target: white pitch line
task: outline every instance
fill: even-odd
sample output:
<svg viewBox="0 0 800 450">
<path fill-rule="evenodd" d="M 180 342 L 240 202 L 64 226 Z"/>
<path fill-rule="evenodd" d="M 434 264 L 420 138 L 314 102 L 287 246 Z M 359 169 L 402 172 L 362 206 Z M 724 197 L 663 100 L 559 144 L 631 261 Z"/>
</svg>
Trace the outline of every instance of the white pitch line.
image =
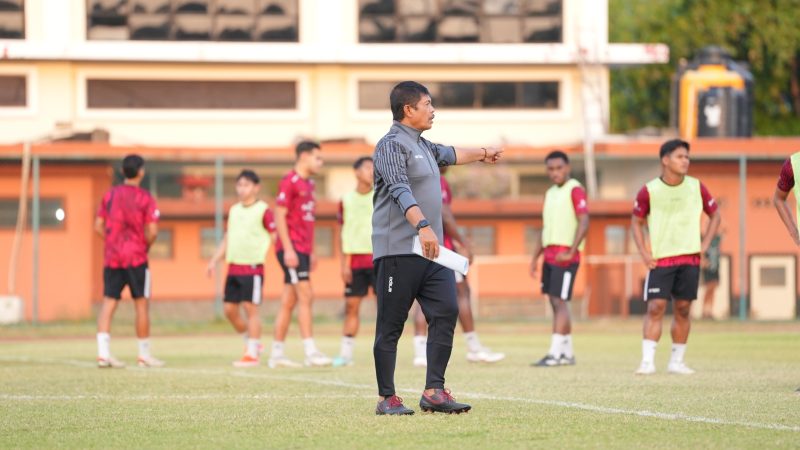
<svg viewBox="0 0 800 450">
<path fill-rule="evenodd" d="M 800 432 L 800 426 L 731 420 L 709 417 L 687 415 L 682 413 L 667 413 L 654 411 L 626 409 L 601 406 L 583 403 L 494 395 L 481 393 L 461 392 L 462 396 L 492 401 L 503 401 L 535 404 L 616 415 L 626 415 L 672 421 L 679 421 L 780 431 Z M 335 380 L 328 380 L 299 376 L 276 375 L 218 369 L 199 369 L 165 368 L 151 369 L 130 367 L 139 371 L 154 373 L 179 373 L 201 375 L 229 375 L 250 378 L 257 378 L 349 388 L 374 390 L 376 386 L 369 384 L 358 384 Z M 0 360 L 37 363 L 62 364 L 79 367 L 96 367 L 90 362 L 74 360 L 62 360 L 49 358 L 5 357 L 0 356 Z M 410 393 L 420 393 L 419 389 L 401 388 L 397 392 Z"/>
<path fill-rule="evenodd" d="M 71 401 L 94 400 L 150 401 L 161 400 L 274 400 L 295 400 L 300 398 L 309 399 L 352 399 L 353 395 L 314 395 L 310 394 L 292 395 L 280 395 L 266 394 L 238 395 L 203 394 L 166 394 L 122 395 L 92 394 L 58 395 L 18 394 L 0 393 L 0 400 L 17 401 Z M 364 395 L 363 398 L 372 398 L 375 396 L 368 396 Z"/>
</svg>

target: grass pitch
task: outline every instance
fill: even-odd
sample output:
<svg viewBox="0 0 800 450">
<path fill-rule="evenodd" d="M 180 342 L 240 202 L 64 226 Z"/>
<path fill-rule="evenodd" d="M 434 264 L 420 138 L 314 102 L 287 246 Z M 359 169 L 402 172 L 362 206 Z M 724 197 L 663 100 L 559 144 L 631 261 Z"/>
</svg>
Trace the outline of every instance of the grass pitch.
<svg viewBox="0 0 800 450">
<path fill-rule="evenodd" d="M 545 353 L 550 336 L 547 324 L 478 324 L 484 343 L 507 354 L 507 359 L 493 366 L 466 363 L 464 342 L 458 331 L 446 382 L 458 400 L 473 404 L 473 412 L 458 416 L 421 414 L 417 404 L 424 381 L 424 370 L 411 367 L 411 329 L 401 338 L 396 379 L 399 393 L 418 413 L 409 417 L 375 417 L 376 390 L 371 355 L 371 324 L 366 324 L 357 342 L 356 366 L 344 368 L 270 370 L 264 366 L 248 370 L 231 368 L 230 362 L 242 352 L 242 341 L 231 333 L 221 333 L 218 325 L 192 328 L 191 335 L 170 334 L 178 329 L 154 324 L 153 353 L 169 363 L 165 369 L 100 370 L 94 367 L 95 341 L 91 324 L 37 328 L 17 327 L 0 329 L 0 448 L 570 448 L 800 448 L 800 352 L 800 323 L 767 324 L 699 323 L 694 326 L 687 353 L 687 363 L 699 372 L 690 377 L 665 374 L 670 338 L 663 337 L 657 352 L 658 374 L 647 377 L 633 376 L 640 357 L 640 321 L 586 322 L 575 325 L 574 338 L 578 363 L 575 367 L 533 368 L 528 365 Z M 128 325 L 116 325 L 111 351 L 130 364 L 135 361 L 136 344 Z M 338 324 L 317 326 L 318 345 L 331 356 L 339 351 Z M 301 348 L 295 326 L 288 342 L 288 355 L 300 360 Z"/>
</svg>

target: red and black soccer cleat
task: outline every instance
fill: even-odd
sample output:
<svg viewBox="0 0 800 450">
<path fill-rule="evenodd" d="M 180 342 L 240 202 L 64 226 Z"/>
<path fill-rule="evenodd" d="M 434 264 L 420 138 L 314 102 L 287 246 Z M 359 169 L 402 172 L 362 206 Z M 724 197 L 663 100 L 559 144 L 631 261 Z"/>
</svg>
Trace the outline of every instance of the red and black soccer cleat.
<svg viewBox="0 0 800 450">
<path fill-rule="evenodd" d="M 395 395 L 389 397 L 378 403 L 375 411 L 376 415 L 413 415 L 414 411 L 404 406 L 402 398 Z"/>
<path fill-rule="evenodd" d="M 471 409 L 471 405 L 456 402 L 451 394 L 449 389 L 435 389 L 434 395 L 427 395 L 424 391 L 419 404 L 423 412 L 439 412 L 451 414 L 458 414 L 467 412 Z"/>
</svg>

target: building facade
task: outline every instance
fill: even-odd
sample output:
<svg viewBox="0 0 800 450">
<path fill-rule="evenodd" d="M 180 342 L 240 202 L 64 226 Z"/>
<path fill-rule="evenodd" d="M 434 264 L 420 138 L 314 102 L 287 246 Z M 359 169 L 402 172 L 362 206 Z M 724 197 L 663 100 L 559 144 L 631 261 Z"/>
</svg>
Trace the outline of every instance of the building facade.
<svg viewBox="0 0 800 450">
<path fill-rule="evenodd" d="M 349 163 L 367 153 L 389 127 L 388 91 L 398 80 L 415 79 L 430 86 L 437 109 L 436 127 L 425 135 L 435 141 L 463 146 L 502 145 L 508 150 L 505 164 L 491 169 L 459 168 L 448 174 L 457 198 L 454 206 L 480 257 L 473 282 L 485 314 L 499 311 L 514 315 L 536 295 L 536 283 L 527 277 L 524 258 L 541 225 L 541 199 L 548 184 L 541 158 L 550 150 L 561 147 L 573 155 L 576 177 L 587 179 L 586 167 L 596 167 L 596 192 L 587 254 L 597 256 L 596 268 L 583 271 L 577 290 L 587 314 L 624 314 L 639 272 L 606 256 L 628 256 L 630 202 L 639 186 L 657 171 L 656 142 L 619 143 L 605 136 L 608 121 L 609 65 L 667 62 L 668 50 L 661 44 L 609 44 L 607 0 L 0 0 L 0 186 L 0 243 L 10 245 L 17 211 L 22 143 L 29 142 L 40 161 L 41 209 L 39 319 L 85 318 L 100 295 L 101 242 L 91 232 L 92 216 L 103 191 L 115 182 L 115 164 L 126 152 L 141 152 L 149 161 L 145 186 L 157 196 L 163 215 L 160 238 L 151 253 L 156 302 L 206 300 L 214 297 L 214 281 L 203 277 L 204 266 L 215 244 L 215 178 L 221 173 L 223 205 L 233 202 L 233 177 L 244 166 L 255 168 L 263 176 L 265 198 L 273 197 L 278 180 L 292 165 L 292 145 L 301 138 L 321 139 L 327 167 L 318 181 L 317 292 L 322 299 L 338 299 L 343 285 L 338 277 L 335 213 L 337 200 L 354 185 Z M 31 232 L 25 232 L 17 277 L 23 298 L 31 297 Z M 279 290 L 277 265 L 269 256 L 265 296 L 274 300 Z M 777 149 L 766 163 L 771 168 L 779 158 Z M 728 143 L 718 143 L 707 151 L 724 151 Z M 0 272 L 7 273 L 9 263 L 0 259 Z M 722 251 L 732 251 L 732 240 L 726 240 Z M 26 301 L 26 318 L 35 313 Z M 583 157 L 596 154 L 589 165 Z M 593 153 L 582 152 L 590 142 Z M 65 293 L 62 285 L 76 286 Z"/>
</svg>

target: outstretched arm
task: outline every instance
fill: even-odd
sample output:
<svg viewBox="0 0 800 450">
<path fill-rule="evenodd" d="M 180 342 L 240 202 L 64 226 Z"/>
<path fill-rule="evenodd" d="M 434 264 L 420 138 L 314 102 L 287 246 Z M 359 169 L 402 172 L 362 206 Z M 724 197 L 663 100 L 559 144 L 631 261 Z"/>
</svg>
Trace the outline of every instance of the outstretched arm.
<svg viewBox="0 0 800 450">
<path fill-rule="evenodd" d="M 504 150 L 502 148 L 498 149 L 494 147 L 483 147 L 481 148 L 459 148 L 455 149 L 456 153 L 456 164 L 461 165 L 476 162 L 482 162 L 490 164 L 495 164 L 501 157 Z"/>
</svg>

